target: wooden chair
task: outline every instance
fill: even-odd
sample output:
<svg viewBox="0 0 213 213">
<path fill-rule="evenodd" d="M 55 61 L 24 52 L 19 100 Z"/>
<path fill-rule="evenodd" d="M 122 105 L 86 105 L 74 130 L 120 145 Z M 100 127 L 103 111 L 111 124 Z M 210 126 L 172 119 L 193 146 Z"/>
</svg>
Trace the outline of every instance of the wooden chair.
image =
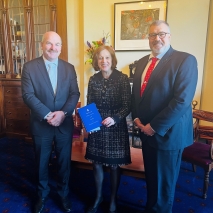
<svg viewBox="0 0 213 213">
<path fill-rule="evenodd" d="M 203 198 L 206 199 L 207 197 L 207 193 L 209 182 L 209 174 L 210 172 L 213 168 L 213 127 L 209 126 L 203 126 L 199 124 L 201 120 L 213 123 L 213 112 L 204 111 L 202 110 L 198 110 L 194 109 L 193 112 L 193 118 L 195 119 L 194 128 L 194 143 L 191 145 L 185 148 L 183 152 L 182 159 L 184 161 L 192 163 L 194 172 L 196 171 L 196 165 L 202 167 L 204 170 L 205 174 L 204 178 L 203 191 Z M 208 143 L 199 142 L 200 139 L 204 139 L 208 141 Z"/>
<path fill-rule="evenodd" d="M 81 106 L 81 102 L 78 102 L 76 106 L 74 114 L 73 113 L 74 127 L 73 136 L 73 140 L 77 140 L 75 139 L 79 140 L 81 136 L 82 130 L 82 123 L 78 112 L 78 108 L 82 107 Z"/>
<path fill-rule="evenodd" d="M 131 131 L 132 139 L 132 147 L 142 149 L 142 142 L 140 138 L 140 132 L 138 127 L 133 123 L 132 128 L 132 133 Z"/>
<path fill-rule="evenodd" d="M 133 62 L 134 63 L 129 64 L 129 72 L 130 70 L 129 79 L 130 83 L 134 82 L 133 81 L 133 78 L 136 66 L 138 61 L 137 60 Z"/>
</svg>

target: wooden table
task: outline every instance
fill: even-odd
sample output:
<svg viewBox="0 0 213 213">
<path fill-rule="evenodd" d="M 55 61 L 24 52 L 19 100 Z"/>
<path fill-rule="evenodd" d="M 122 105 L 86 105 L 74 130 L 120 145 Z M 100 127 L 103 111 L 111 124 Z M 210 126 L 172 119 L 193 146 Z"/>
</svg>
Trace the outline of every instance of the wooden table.
<svg viewBox="0 0 213 213">
<path fill-rule="evenodd" d="M 131 147 L 130 149 L 131 153 L 131 157 L 132 163 L 128 165 L 124 166 L 121 167 L 121 170 L 122 174 L 135 177 L 141 178 L 145 178 L 144 170 L 144 166 L 142 156 L 142 150 L 140 149 Z M 72 145 L 72 154 L 71 156 L 72 166 L 79 168 L 92 170 L 92 166 L 91 162 L 90 162 L 84 158 L 87 144 L 87 142 L 75 141 L 74 141 Z M 108 171 L 108 170 L 106 167 L 106 171 Z"/>
</svg>

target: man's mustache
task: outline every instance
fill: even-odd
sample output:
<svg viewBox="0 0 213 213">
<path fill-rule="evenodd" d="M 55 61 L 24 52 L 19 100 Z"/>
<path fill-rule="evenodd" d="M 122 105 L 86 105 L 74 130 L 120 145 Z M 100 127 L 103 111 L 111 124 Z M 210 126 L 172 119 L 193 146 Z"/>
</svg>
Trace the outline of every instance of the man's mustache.
<svg viewBox="0 0 213 213">
<path fill-rule="evenodd" d="M 162 42 L 160 41 L 155 41 L 154 40 L 153 45 L 162 44 Z"/>
<path fill-rule="evenodd" d="M 58 53 L 58 51 L 56 50 L 49 50 L 48 52 Z"/>
</svg>

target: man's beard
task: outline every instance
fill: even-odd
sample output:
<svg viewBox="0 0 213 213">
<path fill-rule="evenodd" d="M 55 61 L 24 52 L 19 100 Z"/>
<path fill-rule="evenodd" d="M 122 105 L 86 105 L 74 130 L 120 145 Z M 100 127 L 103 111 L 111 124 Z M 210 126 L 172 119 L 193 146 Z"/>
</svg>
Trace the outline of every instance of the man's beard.
<svg viewBox="0 0 213 213">
<path fill-rule="evenodd" d="M 156 54 L 160 54 L 160 53 L 164 52 L 164 51 L 166 47 L 162 42 L 158 41 L 156 43 L 155 41 L 152 45 L 152 52 Z M 155 48 L 155 44 L 156 46 L 157 44 L 161 44 L 161 48 Z"/>
</svg>

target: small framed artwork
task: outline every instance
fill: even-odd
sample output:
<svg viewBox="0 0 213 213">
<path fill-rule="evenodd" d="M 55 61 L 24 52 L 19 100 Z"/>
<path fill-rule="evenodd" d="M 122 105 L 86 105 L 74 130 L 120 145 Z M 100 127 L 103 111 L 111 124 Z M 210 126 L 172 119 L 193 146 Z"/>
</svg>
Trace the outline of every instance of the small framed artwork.
<svg viewBox="0 0 213 213">
<path fill-rule="evenodd" d="M 131 2 L 115 3 L 114 6 L 114 47 L 116 51 L 150 50 L 148 41 L 149 27 L 152 22 L 156 20 L 166 20 L 167 2 L 166 0 L 163 1 L 159 0 L 154 1 L 141 1 Z"/>
</svg>

